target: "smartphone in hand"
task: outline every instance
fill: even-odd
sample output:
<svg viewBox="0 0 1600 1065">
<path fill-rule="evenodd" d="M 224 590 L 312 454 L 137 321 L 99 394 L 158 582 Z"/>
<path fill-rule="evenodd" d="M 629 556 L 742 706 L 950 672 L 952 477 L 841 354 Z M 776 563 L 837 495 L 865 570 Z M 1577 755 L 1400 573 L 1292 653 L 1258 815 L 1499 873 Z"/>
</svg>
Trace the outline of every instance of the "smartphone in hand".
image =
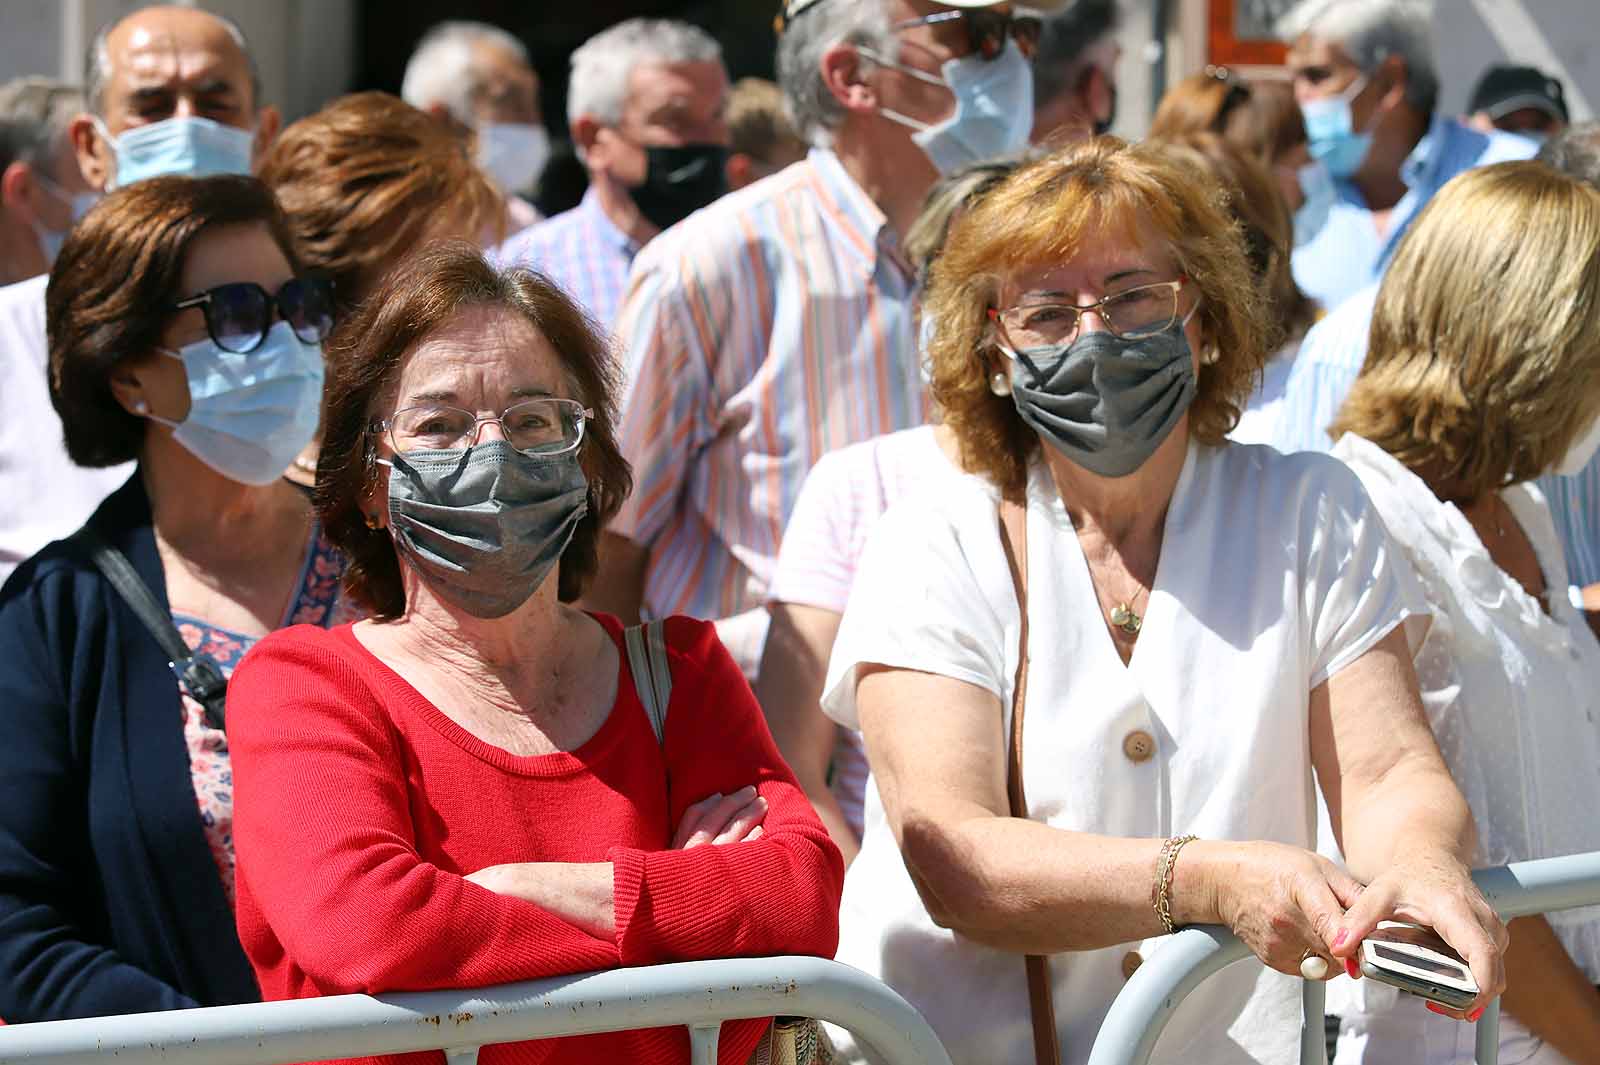
<svg viewBox="0 0 1600 1065">
<path fill-rule="evenodd" d="M 1467 963 L 1432 929 L 1410 924 L 1384 921 L 1362 942 L 1360 970 L 1365 977 L 1390 985 L 1452 1009 L 1463 1010 L 1477 998 L 1479 987 Z"/>
</svg>

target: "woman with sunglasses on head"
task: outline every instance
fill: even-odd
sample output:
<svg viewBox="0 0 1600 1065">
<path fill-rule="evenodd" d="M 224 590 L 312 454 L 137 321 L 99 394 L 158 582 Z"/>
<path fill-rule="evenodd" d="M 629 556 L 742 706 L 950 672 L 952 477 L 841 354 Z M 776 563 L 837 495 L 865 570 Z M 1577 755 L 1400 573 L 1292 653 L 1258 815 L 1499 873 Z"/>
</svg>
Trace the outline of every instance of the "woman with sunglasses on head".
<svg viewBox="0 0 1600 1065">
<path fill-rule="evenodd" d="M 1380 920 L 1399 914 L 1434 927 L 1468 958 L 1482 988 L 1472 1011 L 1501 990 L 1505 930 L 1468 878 L 1472 823 L 1427 728 L 1410 665 L 1414 592 L 1357 480 L 1335 461 L 1225 440 L 1264 358 L 1268 329 L 1246 251 L 1217 187 L 1161 146 L 1100 138 L 1023 167 L 960 222 L 933 270 L 930 292 L 932 389 L 970 475 L 891 508 L 876 524 L 858 567 L 824 687 L 824 710 L 863 733 L 873 774 L 861 850 L 846 876 L 839 959 L 885 979 L 926 1015 L 957 1063 L 1043 1061 L 1082 1062 L 1125 979 L 1181 925 L 1226 924 L 1272 971 L 1236 966 L 1209 980 L 1180 1006 L 1156 1048 L 1158 1062 L 1285 1062 L 1298 1056 L 1300 975 L 1338 970 Z M 1346 847 L 1349 873 L 1315 854 L 1314 769 Z"/>
<path fill-rule="evenodd" d="M 496 271 L 471 245 L 451 244 L 412 259 L 384 280 L 348 324 L 331 359 L 316 501 L 320 517 L 350 559 L 347 586 L 371 617 L 330 631 L 304 625 L 266 637 L 239 668 L 230 697 L 237 787 L 240 933 L 267 999 L 481 986 L 600 969 L 723 956 L 833 953 L 843 861 L 769 737 L 752 692 L 710 623 L 676 617 L 628 636 L 618 620 L 571 607 L 596 569 L 597 538 L 632 486 L 614 434 L 617 382 L 607 348 L 576 304 L 547 279 L 523 270 Z M 684 1028 L 555 1039 L 537 1047 L 542 1062 L 689 1061 Z M 728 1024 L 720 1060 L 742 1063 L 772 1027 L 761 1020 Z M 526 1046 L 485 1047 L 484 1064 L 529 1059 Z"/>
<path fill-rule="evenodd" d="M 321 343 L 333 322 L 326 284 L 298 274 L 284 219 L 269 191 L 252 177 L 154 178 L 114 192 L 76 224 L 54 266 L 47 292 L 50 388 L 72 458 L 87 467 L 138 461 L 137 471 L 72 538 L 49 546 L 14 572 L 0 592 L 0 845 L 0 1016 L 13 1023 L 216 1005 L 256 999 L 257 987 L 233 929 L 232 793 L 222 688 L 233 665 L 258 638 L 288 623 L 327 624 L 333 614 L 343 565 L 339 554 L 319 532 L 307 499 L 281 476 L 315 430 L 323 377 Z M 126 593 L 107 574 L 123 566 Z"/>
</svg>

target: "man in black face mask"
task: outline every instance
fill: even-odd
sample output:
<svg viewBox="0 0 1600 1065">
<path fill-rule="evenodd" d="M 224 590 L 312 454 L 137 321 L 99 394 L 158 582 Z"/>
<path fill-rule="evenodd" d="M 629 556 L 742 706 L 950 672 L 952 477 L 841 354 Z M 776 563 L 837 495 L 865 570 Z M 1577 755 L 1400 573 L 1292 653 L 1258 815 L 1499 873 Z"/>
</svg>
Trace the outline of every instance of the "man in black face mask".
<svg viewBox="0 0 1600 1065">
<path fill-rule="evenodd" d="M 1115 38 L 1120 19 L 1116 0 L 1076 0 L 1063 12 L 1045 19 L 1034 59 L 1035 103 L 1032 141 L 1038 144 L 1056 135 L 1109 132 L 1116 118 L 1117 98 L 1115 67 L 1121 50 Z"/>
<path fill-rule="evenodd" d="M 615 25 L 587 41 L 572 55 L 568 102 L 569 126 L 574 145 L 590 176 L 590 187 L 579 206 L 533 226 L 510 239 L 497 254 L 502 263 L 528 265 L 552 277 L 605 327 L 613 326 L 634 256 L 653 237 L 724 194 L 728 133 L 724 114 L 730 84 L 718 44 L 702 30 L 678 21 L 637 18 Z"/>
</svg>

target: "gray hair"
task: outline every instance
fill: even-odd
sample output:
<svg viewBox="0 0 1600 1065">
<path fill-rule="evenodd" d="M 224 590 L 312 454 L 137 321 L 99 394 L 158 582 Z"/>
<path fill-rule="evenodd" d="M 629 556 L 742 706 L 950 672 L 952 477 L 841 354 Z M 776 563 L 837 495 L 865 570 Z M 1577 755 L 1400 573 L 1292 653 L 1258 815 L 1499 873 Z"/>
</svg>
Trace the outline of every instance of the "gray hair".
<svg viewBox="0 0 1600 1065">
<path fill-rule="evenodd" d="M 611 27 L 590 38 L 572 54 L 567 107 L 569 125 L 585 115 L 602 124 L 614 126 L 622 120 L 630 76 L 635 67 L 645 64 L 722 63 L 722 47 L 705 30 L 681 21 L 635 17 Z"/>
<path fill-rule="evenodd" d="M 778 42 L 777 71 L 790 120 L 803 139 L 814 145 L 827 145 L 831 132 L 842 122 L 847 113 L 828 88 L 821 70 L 822 55 L 830 48 L 841 43 L 865 47 L 881 55 L 895 56 L 898 48 L 891 28 L 887 0 L 826 0 L 803 11 L 785 26 Z"/>
<path fill-rule="evenodd" d="M 1115 32 L 1120 24 L 1120 14 L 1115 0 L 1076 0 L 1066 12 L 1043 19 L 1041 36 L 1033 58 L 1035 108 L 1052 102 L 1063 92 L 1076 89 L 1087 66 L 1092 62 L 1091 51 Z"/>
<path fill-rule="evenodd" d="M 503 29 L 483 22 L 452 20 L 434 25 L 422 36 L 406 65 L 401 88 L 401 99 L 422 111 L 435 104 L 442 104 L 456 120 L 467 125 L 473 124 L 472 95 L 475 87 L 473 51 L 476 45 L 485 44 L 504 50 L 525 66 L 531 67 L 528 51 L 519 39 Z"/>
<path fill-rule="evenodd" d="M 1569 127 L 1545 143 L 1537 155 L 1537 160 L 1567 175 L 1600 189 L 1600 123 L 1587 122 Z"/>
<path fill-rule="evenodd" d="M 108 41 L 112 32 L 126 20 L 139 14 L 146 9 L 142 8 L 100 26 L 88 48 L 85 57 L 84 93 L 88 110 L 103 117 L 104 106 L 103 93 L 112 73 Z M 230 18 L 219 13 L 207 11 L 208 15 L 221 25 L 238 47 L 246 60 L 251 85 L 252 107 L 258 109 L 261 105 L 262 88 L 259 69 L 241 28 Z"/>
<path fill-rule="evenodd" d="M 76 87 L 55 80 L 37 77 L 22 77 L 0 85 L 0 172 L 17 160 L 37 168 L 47 167 L 55 150 L 62 144 L 72 118 L 83 109 L 83 96 Z"/>
<path fill-rule="evenodd" d="M 1431 35 L 1432 6 L 1429 0 L 1304 0 L 1280 19 L 1276 27 L 1279 35 L 1290 42 L 1305 34 L 1338 45 L 1365 74 L 1371 74 L 1387 57 L 1398 56 L 1405 62 L 1407 74 L 1405 101 L 1423 113 L 1432 113 L 1438 97 L 1439 82 Z"/>
</svg>

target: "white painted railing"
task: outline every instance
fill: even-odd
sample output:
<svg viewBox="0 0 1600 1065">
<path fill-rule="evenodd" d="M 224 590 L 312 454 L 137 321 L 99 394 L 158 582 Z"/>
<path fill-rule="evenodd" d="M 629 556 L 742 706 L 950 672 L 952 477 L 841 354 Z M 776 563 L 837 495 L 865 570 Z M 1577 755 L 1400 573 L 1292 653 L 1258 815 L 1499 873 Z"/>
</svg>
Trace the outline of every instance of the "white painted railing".
<svg viewBox="0 0 1600 1065">
<path fill-rule="evenodd" d="M 877 980 L 845 965 L 808 956 L 706 961 L 608 971 L 466 991 L 344 996 L 0 1027 L 0 1065 L 106 1065 L 269 1065 L 443 1049 L 450 1065 L 473 1065 L 482 1046 L 548 1038 L 678 1025 L 690 1028 L 692 1065 L 715 1065 L 721 1022 L 768 1016 L 810 1016 L 846 1027 L 888 1065 L 950 1065 L 950 1059 L 927 1023 L 904 999 Z"/>
</svg>

